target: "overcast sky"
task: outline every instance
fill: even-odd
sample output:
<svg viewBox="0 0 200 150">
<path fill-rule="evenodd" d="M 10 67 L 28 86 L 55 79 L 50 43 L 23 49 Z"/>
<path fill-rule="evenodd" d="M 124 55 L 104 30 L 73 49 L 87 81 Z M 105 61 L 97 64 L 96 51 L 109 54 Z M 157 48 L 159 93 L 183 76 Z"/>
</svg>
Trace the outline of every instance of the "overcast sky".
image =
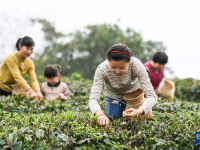
<svg viewBox="0 0 200 150">
<path fill-rule="evenodd" d="M 0 0 L 0 19 L 0 24 L 4 24 L 4 30 L 0 28 L 0 40 L 8 38 L 8 35 L 4 31 L 8 23 L 13 25 L 20 24 L 18 29 L 11 28 L 10 31 L 8 40 L 15 42 L 19 36 L 29 35 L 33 37 L 37 45 L 36 50 L 40 51 L 44 44 L 40 26 L 33 29 L 25 29 L 29 25 L 28 20 L 30 18 L 45 18 L 53 22 L 57 30 L 65 33 L 74 32 L 72 31 L 83 29 L 84 26 L 91 24 L 112 23 L 116 23 L 123 29 L 129 27 L 142 34 L 144 40 L 162 41 L 167 48 L 166 52 L 169 57 L 169 61 L 168 66 L 173 70 L 175 77 L 184 78 L 190 77 L 200 79 L 200 70 L 198 66 L 200 63 L 200 1 L 196 0 L 120 0 L 46 0 Z M 14 21 L 5 21 L 1 20 L 3 16 L 5 19 L 5 13 L 11 20 L 16 18 L 17 23 Z M 23 20 L 21 24 L 19 22 L 19 20 Z M 166 76 L 171 77 L 169 73 Z"/>
</svg>

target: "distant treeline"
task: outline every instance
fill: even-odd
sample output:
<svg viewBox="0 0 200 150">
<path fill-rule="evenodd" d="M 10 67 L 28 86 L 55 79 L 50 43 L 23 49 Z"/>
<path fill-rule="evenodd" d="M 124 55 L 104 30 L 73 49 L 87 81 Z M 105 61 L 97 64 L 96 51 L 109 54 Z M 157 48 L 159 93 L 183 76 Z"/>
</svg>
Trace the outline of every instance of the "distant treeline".
<svg viewBox="0 0 200 150">
<path fill-rule="evenodd" d="M 48 20 L 31 20 L 35 23 L 39 23 L 42 24 L 42 29 L 45 35 L 45 39 L 48 44 L 42 53 L 38 53 L 33 59 L 36 67 L 37 74 L 43 74 L 44 67 L 48 64 L 58 64 L 62 66 L 62 70 L 61 74 L 66 76 L 70 76 L 74 72 L 81 74 L 85 78 L 93 79 L 92 78 L 97 67 L 100 63 L 106 59 L 105 57 L 106 53 L 110 46 L 117 43 L 121 43 L 125 44 L 130 48 L 133 53 L 135 57 L 139 58 L 143 63 L 151 59 L 153 54 L 157 51 L 165 51 L 166 49 L 161 42 L 148 41 L 144 41 L 140 33 L 137 32 L 130 28 L 123 30 L 116 24 L 110 24 L 90 25 L 86 26 L 84 30 L 79 31 L 65 35 L 61 32 L 57 32 L 54 26 Z M 61 42 L 65 39 L 70 39 L 67 43 Z"/>
</svg>

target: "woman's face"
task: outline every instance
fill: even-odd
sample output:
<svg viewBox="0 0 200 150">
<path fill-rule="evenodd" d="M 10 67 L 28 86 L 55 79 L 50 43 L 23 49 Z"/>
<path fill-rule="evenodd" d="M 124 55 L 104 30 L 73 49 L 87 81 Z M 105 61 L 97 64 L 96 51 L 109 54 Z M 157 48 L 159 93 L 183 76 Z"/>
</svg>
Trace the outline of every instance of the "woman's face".
<svg viewBox="0 0 200 150">
<path fill-rule="evenodd" d="M 129 65 L 129 62 L 127 62 L 124 60 L 116 61 L 113 60 L 109 61 L 109 67 L 111 71 L 112 71 L 114 75 L 118 76 L 122 76 L 128 69 Z"/>
<path fill-rule="evenodd" d="M 164 67 L 164 65 L 159 63 L 154 63 L 153 68 L 154 70 L 158 71 Z"/>
<path fill-rule="evenodd" d="M 22 59 L 24 59 L 28 57 L 33 53 L 34 45 L 30 47 L 23 46 L 22 47 L 20 43 L 19 45 L 19 49 L 20 47 L 19 54 Z"/>
</svg>

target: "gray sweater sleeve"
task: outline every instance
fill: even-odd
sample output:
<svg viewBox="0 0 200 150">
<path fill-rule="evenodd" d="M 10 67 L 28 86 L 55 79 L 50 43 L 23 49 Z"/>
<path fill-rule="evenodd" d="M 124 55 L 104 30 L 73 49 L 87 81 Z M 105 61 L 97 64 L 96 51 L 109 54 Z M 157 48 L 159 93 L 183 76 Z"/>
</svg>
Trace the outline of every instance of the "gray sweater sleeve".
<svg viewBox="0 0 200 150">
<path fill-rule="evenodd" d="M 102 73 L 101 68 L 99 65 L 96 71 L 94 76 L 93 83 L 90 95 L 89 102 L 89 106 L 92 113 L 95 114 L 96 111 L 101 110 L 99 103 L 100 97 L 102 92 L 104 81 L 104 79 Z"/>
<path fill-rule="evenodd" d="M 152 85 L 148 76 L 148 74 L 144 66 L 141 62 L 139 59 L 133 66 L 133 71 L 138 78 L 139 80 L 140 85 L 142 89 L 143 90 L 146 97 L 146 99 L 143 104 L 143 105 L 139 106 L 144 110 L 144 112 L 143 116 L 144 115 L 155 105 L 157 101 L 157 97 Z"/>
</svg>

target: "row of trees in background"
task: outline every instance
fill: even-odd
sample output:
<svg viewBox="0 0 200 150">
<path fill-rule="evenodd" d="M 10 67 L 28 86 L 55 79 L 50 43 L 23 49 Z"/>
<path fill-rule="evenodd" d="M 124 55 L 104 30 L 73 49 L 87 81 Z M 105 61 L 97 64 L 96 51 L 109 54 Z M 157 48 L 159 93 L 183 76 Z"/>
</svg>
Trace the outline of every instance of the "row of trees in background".
<svg viewBox="0 0 200 150">
<path fill-rule="evenodd" d="M 137 32 L 130 28 L 127 28 L 124 32 L 118 25 L 114 24 L 110 24 L 90 25 L 86 26 L 84 30 L 79 30 L 73 33 L 66 35 L 60 32 L 57 32 L 54 26 L 49 21 L 42 19 L 37 20 L 33 20 L 34 23 L 38 23 L 42 24 L 42 29 L 45 35 L 45 39 L 48 44 L 42 53 L 38 53 L 33 59 L 36 67 L 37 74 L 43 74 L 44 67 L 48 64 L 58 64 L 62 66 L 62 75 L 70 76 L 74 72 L 80 73 L 84 78 L 92 79 L 95 71 L 97 67 L 101 62 L 105 60 L 106 53 L 110 46 L 117 43 L 121 43 L 125 44 L 130 48 L 133 53 L 135 57 L 139 58 L 143 63 L 149 60 L 156 51 L 165 51 L 166 49 L 161 42 L 148 41 L 144 41 L 140 33 Z M 65 42 L 61 39 L 66 39 L 69 40 Z"/>
</svg>

